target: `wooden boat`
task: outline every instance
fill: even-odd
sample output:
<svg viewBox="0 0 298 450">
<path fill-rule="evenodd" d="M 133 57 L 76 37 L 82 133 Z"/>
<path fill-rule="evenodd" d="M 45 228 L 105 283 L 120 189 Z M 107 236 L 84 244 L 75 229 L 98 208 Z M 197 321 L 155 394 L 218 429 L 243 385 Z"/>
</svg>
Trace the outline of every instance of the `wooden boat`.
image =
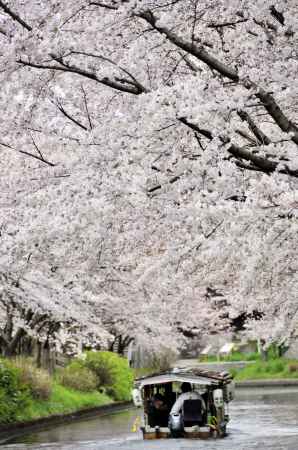
<svg viewBox="0 0 298 450">
<path fill-rule="evenodd" d="M 132 394 L 135 406 L 143 408 L 141 431 L 144 439 L 155 439 L 177 437 L 200 439 L 223 437 L 227 434 L 226 427 L 229 420 L 228 407 L 229 402 L 234 398 L 234 385 L 232 376 L 226 372 L 218 372 L 194 368 L 176 368 L 169 371 L 153 374 L 139 378 L 135 382 L 135 386 Z M 196 394 L 189 396 L 195 398 L 184 402 L 179 414 L 170 414 L 171 409 L 179 395 L 180 387 L 186 384 Z"/>
</svg>

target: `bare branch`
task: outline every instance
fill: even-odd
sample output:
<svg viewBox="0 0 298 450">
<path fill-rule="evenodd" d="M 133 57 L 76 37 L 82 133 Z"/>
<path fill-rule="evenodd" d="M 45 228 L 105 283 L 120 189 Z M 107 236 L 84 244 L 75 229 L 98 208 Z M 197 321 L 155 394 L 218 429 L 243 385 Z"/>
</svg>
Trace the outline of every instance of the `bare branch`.
<svg viewBox="0 0 298 450">
<path fill-rule="evenodd" d="M 196 45 L 192 42 L 189 42 L 178 36 L 166 27 L 158 25 L 157 19 L 151 11 L 147 10 L 136 15 L 151 25 L 153 29 L 166 36 L 168 40 L 181 49 L 194 56 L 209 66 L 208 67 L 214 70 L 233 81 L 239 82 L 241 81 L 236 70 L 227 66 L 206 51 L 203 45 Z M 293 132 L 294 134 L 291 139 L 298 145 L 298 127 L 289 120 L 285 115 L 274 99 L 272 94 L 257 86 L 250 80 L 248 79 L 243 81 L 244 86 L 248 89 L 254 88 L 256 91 L 255 95 L 263 104 L 268 113 L 282 130 L 286 132 Z"/>
<path fill-rule="evenodd" d="M 274 5 L 273 4 L 270 8 L 271 15 L 282 25 L 284 26 L 285 22 L 285 18 L 283 14 L 276 9 Z"/>
<path fill-rule="evenodd" d="M 143 92 L 148 92 L 146 88 L 140 83 L 138 81 L 128 70 L 120 66 L 112 60 L 111 59 L 101 55 L 86 52 L 78 51 L 72 51 L 67 55 L 74 55 L 72 54 L 78 55 L 82 55 L 90 57 L 99 59 L 105 62 L 107 62 L 118 68 L 121 71 L 127 75 L 131 80 L 132 81 L 125 79 L 121 79 L 122 84 L 123 83 L 127 83 L 137 87 L 138 88 Z"/>
<path fill-rule="evenodd" d="M 237 113 L 241 119 L 242 120 L 247 122 L 250 129 L 256 138 L 259 144 L 268 145 L 272 142 L 271 141 L 262 131 L 255 123 L 251 117 L 247 112 L 243 110 L 239 110 Z"/>
<path fill-rule="evenodd" d="M 32 135 L 30 134 L 32 142 L 35 148 L 40 156 L 43 161 L 44 159 L 44 158 L 41 152 L 34 139 Z"/>
<path fill-rule="evenodd" d="M 198 0 L 195 0 L 194 9 L 194 15 L 192 27 L 191 39 L 192 43 L 194 43 L 195 37 L 195 32 L 196 26 L 198 19 Z M 202 13 L 205 14 L 205 13 L 206 12 Z"/>
<path fill-rule="evenodd" d="M 269 160 L 263 157 L 258 156 L 251 152 L 234 144 L 232 144 L 227 148 L 228 152 L 238 159 L 243 159 L 251 162 L 257 167 L 263 171 L 267 173 L 269 173 L 274 172 L 277 167 L 278 163 L 274 161 Z"/>
<path fill-rule="evenodd" d="M 280 162 L 272 161 L 267 158 L 259 156 L 245 149 L 232 144 L 227 150 L 231 154 L 238 159 L 243 159 L 252 163 L 254 167 L 250 167 L 250 169 L 255 170 L 257 168 L 266 173 L 273 173 L 277 168 Z M 279 168 L 278 172 L 292 176 L 298 178 L 298 170 L 293 170 L 284 164 L 284 168 Z"/>
<path fill-rule="evenodd" d="M 86 131 L 88 131 L 88 128 L 72 116 L 67 112 L 59 101 L 57 101 L 56 105 L 60 112 L 67 118 L 78 126 Z"/>
<path fill-rule="evenodd" d="M 98 6 L 104 8 L 113 10 L 117 10 L 118 8 L 118 6 L 116 5 L 109 5 L 106 3 L 98 1 L 99 2 L 94 1 L 90 1 L 89 4 L 89 6 Z"/>
<path fill-rule="evenodd" d="M 294 142 L 298 145 L 298 127 L 292 122 L 288 119 L 276 102 L 271 94 L 267 92 L 263 89 L 259 88 L 255 95 L 262 103 L 264 107 L 268 113 L 274 120 L 281 130 L 285 132 L 289 132 L 293 133 L 292 140 Z"/>
<path fill-rule="evenodd" d="M 152 193 L 156 191 L 157 190 L 161 189 L 164 185 L 171 184 L 175 183 L 177 181 L 181 178 L 182 174 L 178 174 L 180 175 L 176 175 L 169 179 L 169 181 L 163 184 L 157 184 L 153 186 L 152 187 L 147 189 L 147 191 L 148 193 Z"/>
<path fill-rule="evenodd" d="M 181 51 L 181 56 L 185 62 L 188 67 L 189 67 L 192 72 L 196 73 L 200 71 L 201 69 L 194 64 L 191 60 L 189 56 L 190 55 L 184 54 Z"/>
<path fill-rule="evenodd" d="M 57 166 L 53 163 L 45 159 L 39 155 L 34 154 L 23 150 L 18 150 L 11 146 L 2 142 L 0 142 L 0 145 L 15 151 L 19 153 L 21 153 L 31 157 L 52 167 L 53 167 Z"/>
<path fill-rule="evenodd" d="M 269 174 L 274 172 L 277 168 L 280 163 L 279 161 L 273 161 L 265 157 L 259 156 L 254 153 L 247 150 L 232 143 L 228 146 L 227 151 L 236 159 L 241 161 L 241 167 L 246 168 L 242 161 L 243 160 L 249 161 L 253 166 L 249 166 L 250 170 L 255 170 L 259 169 L 261 171 Z M 183 123 L 196 132 L 201 134 L 211 140 L 214 138 L 213 134 L 208 130 L 203 129 L 203 130 L 196 125 L 183 119 Z M 287 166 L 285 164 L 284 168 L 279 168 L 279 173 L 287 174 L 294 177 L 298 177 L 298 170 L 292 170 Z M 222 138 L 222 142 L 226 144 L 230 141 L 225 138 Z"/>
<path fill-rule="evenodd" d="M 84 88 L 82 84 L 81 88 L 83 93 L 84 101 L 85 108 L 89 124 L 90 130 L 94 129 L 93 128 L 93 127 L 89 111 L 87 99 L 87 96 Z"/>
<path fill-rule="evenodd" d="M 244 130 L 240 129 L 236 129 L 235 132 L 245 139 L 251 144 L 253 145 L 257 145 L 257 140 Z"/>
<path fill-rule="evenodd" d="M 212 134 L 209 130 L 203 129 L 202 129 L 196 125 L 190 122 L 184 117 L 182 117 L 178 118 L 179 121 L 194 131 L 200 134 L 206 138 L 210 140 L 214 139 L 213 138 Z"/>
<path fill-rule="evenodd" d="M 13 11 L 1 0 L 0 1 L 0 8 L 14 20 L 18 22 L 23 27 L 29 31 L 32 31 L 32 27 L 27 24 L 18 14 Z"/>
<path fill-rule="evenodd" d="M 234 69 L 229 67 L 211 55 L 205 49 L 203 45 L 194 45 L 193 42 L 189 42 L 178 36 L 168 28 L 164 26 L 158 25 L 157 17 L 149 10 L 136 14 L 137 17 L 139 17 L 151 25 L 153 29 L 166 36 L 168 40 L 181 49 L 194 56 L 222 75 L 230 79 L 235 81 L 239 81 L 239 77 L 237 71 Z"/>
<path fill-rule="evenodd" d="M 45 70 L 52 70 L 59 71 L 67 73 L 73 73 L 92 80 L 109 87 L 118 91 L 124 92 L 136 95 L 143 93 L 140 88 L 130 84 L 125 85 L 122 83 L 112 80 L 107 77 L 102 78 L 98 78 L 96 74 L 93 72 L 82 69 L 73 65 L 66 64 L 62 59 L 62 58 L 52 55 L 53 59 L 61 65 L 49 64 L 44 64 L 34 63 L 30 61 L 26 61 L 21 58 L 17 60 L 17 63 L 26 66 L 38 69 Z"/>
<path fill-rule="evenodd" d="M 233 21 L 221 23 L 212 23 L 208 25 L 208 28 L 216 28 L 214 29 L 228 27 L 233 27 L 238 24 L 241 23 L 247 22 L 249 20 L 247 19 L 241 19 L 237 21 Z"/>
<path fill-rule="evenodd" d="M 242 162 L 244 161 L 236 160 L 235 163 L 236 166 L 243 169 L 248 170 L 260 172 L 263 172 L 263 170 L 259 168 L 258 167 L 248 163 Z"/>
<path fill-rule="evenodd" d="M 54 167 L 57 165 L 39 156 L 23 150 L 17 150 L 18 152 L 26 155 L 38 160 L 39 161 L 44 163 L 52 167 Z"/>
<path fill-rule="evenodd" d="M 75 17 L 83 10 L 86 9 L 86 5 L 83 5 L 70 16 L 66 19 L 64 21 L 60 27 L 61 28 Z"/>
</svg>

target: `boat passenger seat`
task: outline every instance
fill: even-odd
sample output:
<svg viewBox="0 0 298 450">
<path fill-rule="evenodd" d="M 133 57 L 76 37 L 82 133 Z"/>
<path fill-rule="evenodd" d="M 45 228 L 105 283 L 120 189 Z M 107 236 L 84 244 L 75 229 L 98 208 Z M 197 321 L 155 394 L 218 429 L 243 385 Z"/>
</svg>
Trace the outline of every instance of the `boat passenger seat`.
<svg viewBox="0 0 298 450">
<path fill-rule="evenodd" d="M 185 400 L 183 404 L 183 419 L 184 427 L 190 427 L 196 425 L 203 425 L 202 404 L 201 400 L 199 399 L 188 399 L 190 400 Z"/>
</svg>

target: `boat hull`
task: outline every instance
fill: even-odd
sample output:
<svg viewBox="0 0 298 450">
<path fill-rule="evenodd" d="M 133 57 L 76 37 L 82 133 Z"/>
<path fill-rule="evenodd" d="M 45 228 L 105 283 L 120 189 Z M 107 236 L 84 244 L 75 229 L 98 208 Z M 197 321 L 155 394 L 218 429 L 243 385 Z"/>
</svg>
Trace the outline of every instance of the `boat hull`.
<svg viewBox="0 0 298 450">
<path fill-rule="evenodd" d="M 187 439 L 199 439 L 222 438 L 226 436 L 225 432 L 212 429 L 201 431 L 196 431 L 182 432 L 179 437 Z M 143 440 L 167 439 L 173 437 L 169 431 L 156 430 L 152 431 L 148 431 L 142 430 L 143 434 Z"/>
</svg>

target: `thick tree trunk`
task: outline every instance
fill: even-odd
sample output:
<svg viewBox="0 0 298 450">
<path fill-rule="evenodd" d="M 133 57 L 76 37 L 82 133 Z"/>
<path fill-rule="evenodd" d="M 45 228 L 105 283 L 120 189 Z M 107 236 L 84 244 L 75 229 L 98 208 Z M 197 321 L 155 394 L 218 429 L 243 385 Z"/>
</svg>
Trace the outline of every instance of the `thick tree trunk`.
<svg viewBox="0 0 298 450">
<path fill-rule="evenodd" d="M 9 357 L 15 356 L 20 353 L 18 350 L 19 347 L 23 338 L 26 334 L 25 330 L 23 328 L 19 328 L 15 335 L 13 337 L 11 336 L 2 336 L 1 335 L 0 340 L 1 351 L 4 357 Z"/>
</svg>

